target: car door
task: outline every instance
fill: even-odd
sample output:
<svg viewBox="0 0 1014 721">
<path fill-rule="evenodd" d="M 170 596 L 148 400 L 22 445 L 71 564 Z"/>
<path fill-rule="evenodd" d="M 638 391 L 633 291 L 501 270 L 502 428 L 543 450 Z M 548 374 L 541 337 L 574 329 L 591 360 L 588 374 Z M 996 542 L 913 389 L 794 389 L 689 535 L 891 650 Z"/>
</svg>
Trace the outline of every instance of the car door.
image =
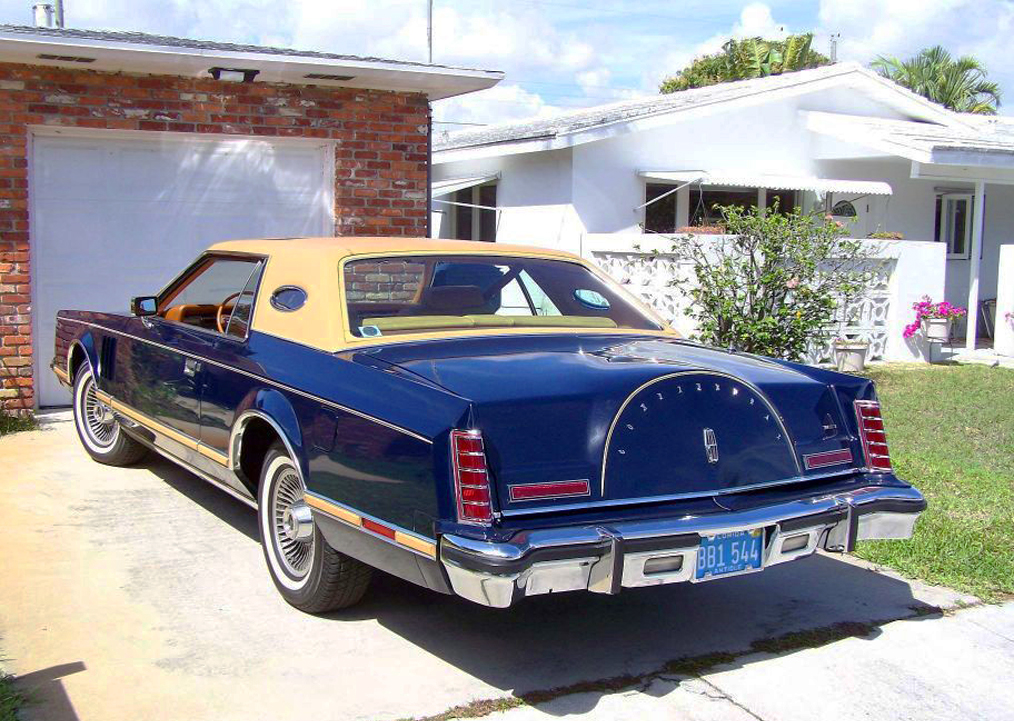
<svg viewBox="0 0 1014 721">
<path fill-rule="evenodd" d="M 260 375 L 262 370 L 252 359 L 248 341 L 249 331 L 263 266 L 261 262 L 249 276 L 246 284 L 232 307 L 224 333 L 216 338 L 207 363 L 202 366 L 202 390 L 200 439 L 203 446 L 227 457 L 229 452 L 229 443 L 237 408 L 258 381 L 251 375 Z"/>
<path fill-rule="evenodd" d="M 221 309 L 231 298 L 234 306 L 251 276 L 259 271 L 263 260 L 253 256 L 208 256 L 203 257 L 168 287 L 159 298 L 157 315 L 136 320 L 134 330 L 140 342 L 135 342 L 117 356 L 118 398 L 146 417 L 185 436 L 182 441 L 186 446 L 201 440 L 201 398 L 204 390 L 206 359 L 214 354 L 217 340 L 224 336 L 218 325 L 228 323 L 228 307 Z"/>
</svg>

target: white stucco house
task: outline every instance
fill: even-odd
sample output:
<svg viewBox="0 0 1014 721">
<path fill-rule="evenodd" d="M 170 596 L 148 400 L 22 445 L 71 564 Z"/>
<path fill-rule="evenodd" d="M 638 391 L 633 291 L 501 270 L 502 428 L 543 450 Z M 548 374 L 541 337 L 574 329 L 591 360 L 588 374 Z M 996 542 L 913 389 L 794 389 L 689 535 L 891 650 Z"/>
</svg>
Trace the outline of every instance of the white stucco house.
<svg viewBox="0 0 1014 721">
<path fill-rule="evenodd" d="M 926 357 L 929 348 L 901 339 L 900 328 L 912 319 L 911 303 L 924 294 L 970 307 L 968 328 L 957 328 L 970 348 L 999 336 L 997 350 L 1007 342 L 1003 315 L 1014 296 L 1014 245 L 1005 252 L 1007 276 L 1000 279 L 1001 246 L 1014 243 L 1014 121 L 961 114 L 946 110 L 856 64 L 844 64 L 577 110 L 553 118 L 470 129 L 433 138 L 433 233 L 440 236 L 527 243 L 566 249 L 594 258 L 680 322 L 655 277 L 660 269 L 635 250 L 664 248 L 664 234 L 707 223 L 714 203 L 791 207 L 825 211 L 851 221 L 856 238 L 879 232 L 901 233 L 903 241 L 870 241 L 871 256 L 885 259 L 884 274 L 851 334 L 872 341 L 875 357 L 900 358 Z"/>
</svg>

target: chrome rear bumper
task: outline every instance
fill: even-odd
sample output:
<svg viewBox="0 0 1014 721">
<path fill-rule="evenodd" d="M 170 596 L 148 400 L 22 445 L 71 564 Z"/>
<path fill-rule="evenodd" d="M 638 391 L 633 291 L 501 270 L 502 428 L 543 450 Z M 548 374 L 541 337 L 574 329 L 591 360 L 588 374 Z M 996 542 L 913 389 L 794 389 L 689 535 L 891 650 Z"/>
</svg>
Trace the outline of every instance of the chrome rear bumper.
<svg viewBox="0 0 1014 721">
<path fill-rule="evenodd" d="M 440 541 L 440 559 L 456 594 L 482 605 L 504 608 L 523 596 L 578 590 L 615 594 L 624 588 L 694 581 L 700 537 L 733 531 L 763 528 L 765 533 L 762 569 L 813 554 L 818 547 L 837 552 L 852 551 L 857 540 L 911 538 L 916 520 L 927 504 L 916 488 L 866 487 L 859 490 L 751 509 L 747 511 L 520 532 L 506 543 L 478 541 L 455 535 L 443 535 Z"/>
</svg>

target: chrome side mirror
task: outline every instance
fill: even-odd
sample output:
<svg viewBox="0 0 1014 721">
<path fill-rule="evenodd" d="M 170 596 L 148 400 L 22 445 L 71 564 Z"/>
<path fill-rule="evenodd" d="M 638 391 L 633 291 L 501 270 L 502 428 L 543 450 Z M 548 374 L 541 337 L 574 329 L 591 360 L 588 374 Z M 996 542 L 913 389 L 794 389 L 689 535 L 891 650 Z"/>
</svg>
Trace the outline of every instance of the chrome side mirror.
<svg viewBox="0 0 1014 721">
<path fill-rule="evenodd" d="M 154 296 L 139 296 L 131 299 L 130 308 L 133 315 L 140 317 L 154 316 L 157 312 L 157 298 Z"/>
</svg>

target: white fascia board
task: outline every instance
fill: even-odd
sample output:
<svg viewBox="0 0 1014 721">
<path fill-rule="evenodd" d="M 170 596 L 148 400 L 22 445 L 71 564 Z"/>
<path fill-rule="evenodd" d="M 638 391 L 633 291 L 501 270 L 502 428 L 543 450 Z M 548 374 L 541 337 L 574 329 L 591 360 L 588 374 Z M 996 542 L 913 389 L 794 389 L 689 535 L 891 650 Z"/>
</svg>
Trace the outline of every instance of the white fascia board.
<svg viewBox="0 0 1014 721">
<path fill-rule="evenodd" d="M 1014 185 L 1014 168 L 1006 169 L 997 168 L 951 165 L 941 165 L 913 162 L 911 169 L 910 178 L 915 179 L 958 182 L 968 182 L 983 181 L 992 184 Z"/>
<path fill-rule="evenodd" d="M 804 119 L 804 127 L 811 132 L 846 142 L 852 144 L 870 148 L 880 152 L 918 162 L 931 162 L 932 158 L 930 151 L 897 142 L 862 128 L 857 128 L 855 123 L 863 121 L 863 116 L 850 116 L 819 111 L 799 111 Z"/>
<path fill-rule="evenodd" d="M 1014 153 L 999 151 L 977 151 L 972 149 L 946 148 L 934 148 L 932 155 L 932 163 L 944 165 L 967 166 L 1009 170 L 1014 169 Z"/>
<path fill-rule="evenodd" d="M 155 45 L 93 39 L 0 32 L 0 61 L 85 70 L 207 78 L 210 67 L 238 67 L 260 71 L 255 81 L 425 93 L 432 101 L 492 87 L 504 78 L 501 72 L 371 60 L 325 58 L 309 55 L 294 55 Z M 38 54 L 77 55 L 96 58 L 88 64 L 41 60 Z M 333 81 L 304 78 L 309 72 L 353 76 L 349 81 Z"/>
<path fill-rule="evenodd" d="M 483 158 L 564 148 L 597 141 L 629 133 L 669 126 L 682 122 L 745 109 L 769 102 L 842 87 L 864 93 L 893 107 L 901 112 L 920 117 L 933 118 L 938 122 L 953 125 L 957 115 L 926 101 L 920 102 L 909 97 L 896 86 L 873 73 L 854 66 L 847 66 L 839 73 L 780 88 L 762 90 L 733 99 L 716 98 L 711 101 L 681 109 L 665 109 L 633 119 L 622 119 L 555 136 L 550 139 L 521 139 L 494 144 L 442 151 L 434 154 L 434 163 Z M 907 156 L 895 149 L 883 150 L 886 154 Z M 436 159 L 438 154 L 444 157 L 440 160 Z M 805 113 L 816 111 L 799 111 Z"/>
<path fill-rule="evenodd" d="M 435 150 L 432 155 L 432 165 L 438 165 L 454 162 L 492 158 L 551 150 L 568 146 L 554 137 L 546 137 L 536 139 L 498 143 L 445 150 Z"/>
</svg>

